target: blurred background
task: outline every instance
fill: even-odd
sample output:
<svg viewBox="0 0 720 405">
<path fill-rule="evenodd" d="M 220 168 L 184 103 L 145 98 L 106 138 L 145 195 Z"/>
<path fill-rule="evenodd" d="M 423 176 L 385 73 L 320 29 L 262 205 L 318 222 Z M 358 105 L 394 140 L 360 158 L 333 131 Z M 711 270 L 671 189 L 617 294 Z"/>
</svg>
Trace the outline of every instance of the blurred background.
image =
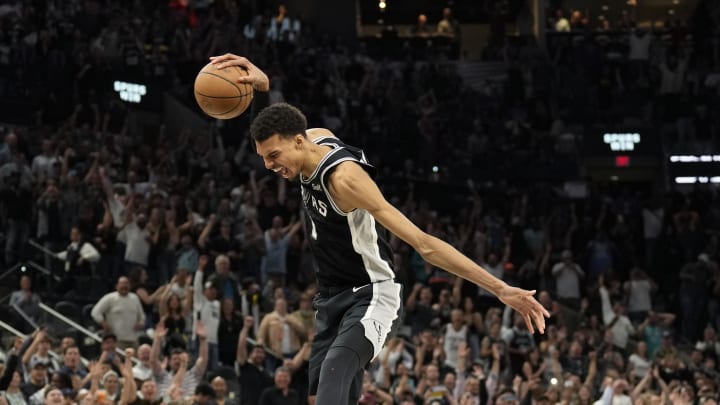
<svg viewBox="0 0 720 405">
<path fill-rule="evenodd" d="M 396 278 L 405 285 L 406 315 L 400 332 L 369 368 L 360 403 L 424 404 L 645 402 L 705 403 L 717 400 L 720 310 L 719 232 L 720 152 L 717 109 L 720 98 L 720 2 L 712 0 L 465 0 L 363 0 L 334 2 L 223 0 L 6 0 L 0 2 L 0 323 L 3 351 L 0 401 L 15 405 L 45 402 L 44 394 L 58 387 L 66 403 L 122 401 L 115 379 L 153 400 L 266 404 L 276 390 L 307 404 L 307 358 L 313 335 L 314 261 L 305 241 L 298 184 L 287 183 L 265 169 L 248 141 L 249 113 L 230 121 L 211 120 L 198 109 L 192 94 L 194 78 L 211 56 L 229 52 L 248 57 L 271 77 L 270 101 L 298 105 L 312 127 L 326 127 L 349 144 L 360 146 L 379 171 L 377 180 L 387 198 L 424 230 L 442 238 L 510 284 L 533 290 L 552 314 L 546 335 L 533 335 L 488 293 L 428 264 L 404 242 L 393 238 Z M 209 344 L 205 357 L 193 313 L 206 305 L 219 305 L 214 323 L 205 326 Z M 172 350 L 188 351 L 196 372 L 178 388 L 170 383 L 180 364 Z M 127 378 L 118 347 L 137 347 L 134 378 Z M 151 373 L 166 358 L 168 374 Z"/>
</svg>

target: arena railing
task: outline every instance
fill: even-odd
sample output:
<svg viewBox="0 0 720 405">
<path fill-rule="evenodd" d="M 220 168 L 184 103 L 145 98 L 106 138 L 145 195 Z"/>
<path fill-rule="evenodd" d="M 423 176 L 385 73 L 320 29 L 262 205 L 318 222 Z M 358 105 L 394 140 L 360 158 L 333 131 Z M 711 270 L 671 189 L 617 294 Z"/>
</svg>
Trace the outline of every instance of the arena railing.
<svg viewBox="0 0 720 405">
<path fill-rule="evenodd" d="M 103 341 L 102 337 L 91 331 L 74 321 L 68 318 L 47 305 L 43 303 L 40 303 L 39 306 L 44 312 L 56 319 L 64 323 L 85 336 L 99 343 Z M 118 348 L 115 349 L 116 354 L 123 356 L 125 355 L 124 351 Z M 133 357 L 132 360 L 135 364 L 139 362 L 138 358 Z"/>
<path fill-rule="evenodd" d="M 16 329 L 12 326 L 1 320 L 0 321 L 0 327 L 11 334 L 17 337 L 24 339 L 28 338 L 28 335 L 23 334 L 23 333 Z M 62 362 L 62 358 L 59 354 L 54 351 L 50 350 L 49 353 L 52 358 L 58 362 Z M 84 366 L 86 366 L 90 363 L 88 359 L 81 357 L 81 361 Z"/>
</svg>

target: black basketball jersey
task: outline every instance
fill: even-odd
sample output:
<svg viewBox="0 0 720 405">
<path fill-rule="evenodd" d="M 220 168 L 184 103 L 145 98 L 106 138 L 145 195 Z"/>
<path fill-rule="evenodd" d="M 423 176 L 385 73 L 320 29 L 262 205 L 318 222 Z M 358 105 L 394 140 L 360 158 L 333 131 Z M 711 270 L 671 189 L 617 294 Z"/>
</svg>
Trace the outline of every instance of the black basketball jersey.
<svg viewBox="0 0 720 405">
<path fill-rule="evenodd" d="M 325 137 L 315 139 L 315 143 L 329 146 L 333 149 L 324 156 L 310 177 L 306 178 L 301 175 L 300 182 L 305 211 L 307 236 L 318 265 L 318 281 L 321 287 L 351 287 L 364 285 L 369 283 L 393 279 L 392 254 L 387 238 L 388 231 L 374 219 L 370 213 L 362 209 L 357 209 L 347 213 L 342 212 L 335 204 L 328 190 L 328 178 L 341 162 L 352 161 L 362 166 L 372 177 L 376 170 L 368 163 L 362 150 L 345 144 L 337 138 Z"/>
</svg>

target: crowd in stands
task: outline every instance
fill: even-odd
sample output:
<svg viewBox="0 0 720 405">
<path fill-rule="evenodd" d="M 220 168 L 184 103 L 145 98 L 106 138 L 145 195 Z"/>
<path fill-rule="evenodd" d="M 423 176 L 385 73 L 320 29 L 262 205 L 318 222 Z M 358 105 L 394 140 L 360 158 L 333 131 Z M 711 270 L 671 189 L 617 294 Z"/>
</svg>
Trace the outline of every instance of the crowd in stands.
<svg viewBox="0 0 720 405">
<path fill-rule="evenodd" d="M 34 258 L 53 274 L 13 271 L 18 287 L 8 302 L 41 327 L 48 318 L 39 303 L 68 302 L 87 307 L 80 320 L 100 334 L 102 342 L 89 350 L 82 335 L 49 325 L 34 332 L 20 316 L 12 322 L 29 336 L 6 341 L 0 376 L 0 404 L 305 404 L 307 396 L 307 366 L 314 334 L 314 260 L 305 242 L 298 187 L 264 170 L 247 139 L 246 126 L 229 123 L 218 132 L 146 133 L 134 123 L 136 114 L 100 83 L 111 71 L 129 71 L 156 79 L 176 94 L 185 94 L 207 56 L 231 51 L 247 55 L 271 76 L 271 100 L 295 103 L 307 114 L 310 125 L 329 128 L 348 143 L 362 146 L 379 170 L 378 181 L 387 197 L 425 231 L 444 239 L 508 283 L 533 290 L 551 315 L 545 335 L 530 335 L 522 320 L 488 293 L 426 263 L 406 243 L 392 238 L 396 276 L 405 286 L 405 315 L 403 326 L 367 370 L 359 402 L 365 404 L 605 404 L 716 404 L 720 385 L 717 362 L 720 351 L 719 201 L 715 189 L 647 193 L 621 184 L 592 183 L 586 198 L 569 198 L 553 180 L 577 171 L 577 140 L 587 122 L 629 120 L 656 123 L 669 141 L 683 141 L 698 148 L 716 148 L 719 60 L 711 50 L 713 42 L 688 35 L 646 32 L 647 41 L 632 40 L 637 31 L 623 33 L 628 49 L 591 37 L 542 50 L 532 40 L 489 45 L 486 56 L 507 61 L 508 79 L 476 91 L 466 86 L 452 64 L 375 62 L 347 43 L 317 35 L 283 7 L 251 16 L 244 1 L 174 2 L 58 1 L 6 3 L 0 7 L 0 94 L 38 104 L 32 124 L 4 127 L 0 164 L 4 270 Z"/>
</svg>

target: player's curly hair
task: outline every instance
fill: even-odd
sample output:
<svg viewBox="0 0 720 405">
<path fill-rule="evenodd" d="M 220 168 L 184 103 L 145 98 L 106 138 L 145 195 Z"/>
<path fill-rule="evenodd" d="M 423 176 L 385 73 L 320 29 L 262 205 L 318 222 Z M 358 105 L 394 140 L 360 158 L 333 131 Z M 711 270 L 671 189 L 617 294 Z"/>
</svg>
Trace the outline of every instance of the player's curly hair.
<svg viewBox="0 0 720 405">
<path fill-rule="evenodd" d="M 302 112 L 297 108 L 286 103 L 277 103 L 264 108 L 253 121 L 250 128 L 251 137 L 257 142 L 261 142 L 266 140 L 275 134 L 285 138 L 294 136 L 298 134 L 306 136 L 307 122 L 306 118 Z"/>
</svg>

